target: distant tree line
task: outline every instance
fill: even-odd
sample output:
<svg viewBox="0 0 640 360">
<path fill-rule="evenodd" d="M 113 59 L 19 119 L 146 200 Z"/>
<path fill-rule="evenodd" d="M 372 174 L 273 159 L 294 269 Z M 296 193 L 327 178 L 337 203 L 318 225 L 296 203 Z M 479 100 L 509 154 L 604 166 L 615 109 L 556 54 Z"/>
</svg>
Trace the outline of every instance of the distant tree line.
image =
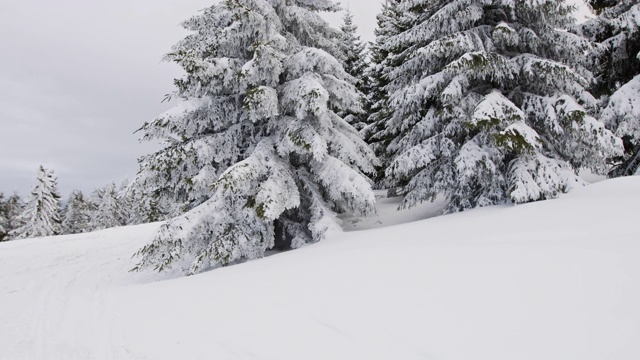
<svg viewBox="0 0 640 360">
<path fill-rule="evenodd" d="M 129 189 L 127 180 L 118 187 L 113 181 L 95 190 L 87 196 L 80 190 L 73 190 L 67 201 L 63 203 L 59 194 L 56 178 L 53 171 L 41 167 L 37 171 L 36 182 L 25 201 L 17 193 L 5 198 L 4 194 L 0 192 L 0 241 L 69 234 L 76 234 L 120 226 L 139 224 L 164 220 L 171 214 L 171 205 L 163 204 L 155 195 L 137 193 Z"/>
</svg>

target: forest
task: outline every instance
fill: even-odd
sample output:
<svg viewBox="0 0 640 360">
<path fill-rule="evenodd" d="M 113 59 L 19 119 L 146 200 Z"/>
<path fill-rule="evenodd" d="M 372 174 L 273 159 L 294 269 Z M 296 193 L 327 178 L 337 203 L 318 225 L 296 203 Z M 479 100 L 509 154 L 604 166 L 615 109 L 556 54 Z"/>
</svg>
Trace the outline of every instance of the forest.
<svg viewBox="0 0 640 360">
<path fill-rule="evenodd" d="M 588 184 L 579 174 L 583 170 L 613 178 L 637 174 L 640 164 L 640 3 L 635 0 L 590 0 L 594 18 L 579 24 L 573 14 L 576 9 L 564 1 L 511 0 L 387 1 L 378 17 L 375 43 L 361 42 L 352 14 L 346 12 L 340 29 L 333 29 L 321 16 L 323 12 L 340 12 L 340 6 L 331 0 L 226 0 L 205 9 L 181 25 L 190 32 L 164 56 L 184 69 L 184 76 L 175 80 L 175 91 L 167 96 L 177 105 L 139 128 L 141 139 L 163 143 L 163 148 L 140 159 L 137 177 L 118 186 L 112 182 L 88 195 L 76 190 L 62 202 L 53 171 L 40 167 L 28 199 L 0 194 L 0 241 L 83 232 L 166 220 L 150 243 L 139 250 L 136 270 L 173 268 L 176 258 L 187 275 L 264 256 L 267 251 L 295 249 L 320 241 L 341 228 L 342 215 L 366 216 L 377 212 L 375 190 L 383 189 L 401 199 L 398 212 L 441 197 L 447 200 L 443 215 L 498 204 L 521 204 L 550 199 Z"/>
</svg>

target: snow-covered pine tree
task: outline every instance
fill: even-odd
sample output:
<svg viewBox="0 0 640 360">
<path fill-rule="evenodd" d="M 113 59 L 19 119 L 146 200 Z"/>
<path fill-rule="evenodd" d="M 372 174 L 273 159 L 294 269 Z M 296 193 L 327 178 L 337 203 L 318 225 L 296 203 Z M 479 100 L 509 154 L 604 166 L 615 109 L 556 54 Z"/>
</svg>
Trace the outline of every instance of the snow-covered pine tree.
<svg viewBox="0 0 640 360">
<path fill-rule="evenodd" d="M 89 205 L 85 199 L 84 194 L 79 190 L 74 190 L 70 195 L 67 204 L 62 223 L 63 234 L 77 234 L 87 232 L 91 229 L 90 223 L 91 219 L 91 215 Z"/>
<path fill-rule="evenodd" d="M 357 32 L 358 28 L 353 21 L 353 15 L 349 10 L 344 15 L 342 25 L 340 29 L 343 33 L 339 48 L 342 55 L 340 59 L 346 73 L 353 77 L 356 81 L 354 85 L 358 91 L 362 94 L 361 99 L 362 108 L 358 113 L 339 114 L 349 123 L 359 130 L 365 126 L 365 121 L 370 107 L 367 100 L 367 94 L 369 90 L 369 84 L 368 79 L 365 74 L 367 67 L 367 53 L 366 48 Z"/>
<path fill-rule="evenodd" d="M 18 194 L 14 193 L 13 195 L 9 197 L 5 204 L 6 211 L 8 222 L 8 228 L 4 229 L 7 231 L 7 235 L 4 241 L 12 239 L 11 234 L 13 230 L 22 227 L 23 223 L 20 216 L 23 212 L 25 208 L 25 204 L 21 198 Z"/>
<path fill-rule="evenodd" d="M 407 30 L 409 23 L 399 8 L 400 0 L 388 0 L 383 4 L 381 13 L 377 15 L 377 26 L 375 30 L 376 40 L 370 47 L 370 60 L 366 73 L 370 88 L 367 94 L 367 104 L 369 104 L 367 125 L 361 132 L 365 139 L 371 146 L 383 164 L 382 169 L 386 168 L 389 159 L 386 155 L 386 147 L 391 139 L 384 132 L 385 125 L 392 113 L 389 103 L 389 95 L 387 91 L 388 77 L 396 64 L 393 60 L 394 51 L 391 47 L 389 39 Z"/>
<path fill-rule="evenodd" d="M 394 111 L 384 130 L 393 139 L 388 148 L 394 159 L 386 171 L 385 185 L 399 188 L 404 197 L 401 207 L 407 208 L 442 194 L 448 199 L 447 213 L 504 202 L 522 203 L 551 198 L 585 183 L 576 174 L 580 168 L 588 168 L 599 173 L 607 170 L 605 159 L 620 153 L 622 149 L 621 141 L 590 114 L 597 102 L 585 88 L 589 85 L 590 73 L 580 66 L 578 54 L 584 53 L 589 44 L 585 39 L 562 30 L 573 23 L 572 7 L 562 0 L 506 0 L 502 1 L 466 0 L 443 1 L 415 0 L 400 3 L 401 11 L 418 15 L 411 29 L 389 39 L 391 48 L 407 49 L 397 56 L 403 63 L 390 74 L 390 102 Z"/>
<path fill-rule="evenodd" d="M 4 198 L 4 194 L 0 192 L 0 242 L 5 241 L 7 238 L 9 230 L 9 226 L 8 209 L 7 203 Z"/>
<path fill-rule="evenodd" d="M 595 85 L 593 90 L 594 94 L 603 98 L 603 108 L 600 117 L 607 127 L 613 131 L 624 140 L 625 154 L 622 163 L 613 170 L 610 175 L 615 176 L 624 176 L 636 174 L 640 167 L 640 0 L 590 0 L 589 3 L 599 16 L 581 25 L 582 33 L 596 43 L 592 56 L 592 63 L 596 78 Z"/>
<path fill-rule="evenodd" d="M 142 224 L 166 220 L 170 218 L 172 211 L 169 204 L 156 192 L 151 194 L 143 193 L 136 193 L 132 195 L 133 203 L 133 212 L 131 220 L 131 224 Z"/>
<path fill-rule="evenodd" d="M 122 218 L 121 225 L 128 225 L 134 223 L 134 217 L 136 217 L 135 210 L 136 206 L 134 196 L 134 191 L 129 180 L 125 178 L 121 184 L 117 191 L 117 199 L 120 207 L 120 211 Z"/>
<path fill-rule="evenodd" d="M 94 231 L 100 228 L 99 224 L 95 221 L 98 208 L 102 201 L 103 194 L 105 190 L 106 186 L 94 189 L 89 195 L 87 201 L 87 206 L 90 216 L 89 227 L 89 231 Z"/>
<path fill-rule="evenodd" d="M 151 196 L 147 196 L 139 204 L 136 221 L 138 223 L 148 223 L 166 220 L 167 216 L 166 217 L 167 212 L 163 205 L 157 197 Z"/>
<path fill-rule="evenodd" d="M 118 198 L 118 194 L 116 190 L 116 186 L 114 182 L 111 182 L 103 188 L 96 190 L 92 196 L 95 206 L 94 210 L 91 216 L 90 226 L 91 230 L 98 230 L 121 226 L 124 225 L 124 216 L 122 208 Z"/>
<path fill-rule="evenodd" d="M 178 43 L 168 57 L 186 70 L 185 77 L 176 81 L 177 95 L 185 102 L 143 127 L 144 139 L 166 139 L 168 147 L 142 160 L 138 181 L 150 191 L 169 191 L 195 203 L 207 199 L 203 204 L 163 225 L 152 242 L 139 251 L 140 261 L 137 269 L 150 267 L 160 270 L 173 266 L 182 266 L 192 274 L 211 267 L 228 265 L 239 260 L 261 258 L 266 250 L 274 248 L 295 248 L 323 239 L 329 231 L 341 228 L 336 212 L 368 213 L 374 211 L 375 200 L 370 181 L 363 173 L 373 173 L 376 160 L 374 154 L 362 140 L 356 130 L 334 112 L 357 111 L 360 106 L 360 95 L 353 85 L 355 81 L 335 58 L 341 33 L 331 27 L 318 15 L 319 11 L 338 11 L 339 7 L 330 0 L 231 0 L 212 6 L 183 24 L 194 33 Z"/>
<path fill-rule="evenodd" d="M 598 16 L 580 25 L 580 29 L 582 34 L 597 43 L 592 54 L 592 60 L 596 86 L 591 91 L 597 96 L 609 96 L 614 93 L 623 85 L 630 81 L 640 73 L 640 60 L 637 56 L 640 52 L 640 0 L 587 0 Z"/>
<path fill-rule="evenodd" d="M 89 215 L 90 220 L 89 221 L 89 231 L 93 231 L 96 230 L 96 225 L 94 221 L 95 215 L 97 211 L 98 206 L 101 202 L 102 196 L 104 189 L 103 187 L 94 189 L 91 193 L 86 196 L 86 202 L 87 208 Z"/>
<path fill-rule="evenodd" d="M 57 187 L 57 180 L 53 171 L 46 170 L 41 165 L 37 172 L 36 184 L 31 192 L 24 211 L 19 216 L 19 221 L 23 224 L 19 228 L 13 229 L 10 233 L 10 237 L 14 239 L 19 239 L 37 237 L 51 236 L 60 234 L 61 229 L 60 210 L 60 197 Z"/>
</svg>

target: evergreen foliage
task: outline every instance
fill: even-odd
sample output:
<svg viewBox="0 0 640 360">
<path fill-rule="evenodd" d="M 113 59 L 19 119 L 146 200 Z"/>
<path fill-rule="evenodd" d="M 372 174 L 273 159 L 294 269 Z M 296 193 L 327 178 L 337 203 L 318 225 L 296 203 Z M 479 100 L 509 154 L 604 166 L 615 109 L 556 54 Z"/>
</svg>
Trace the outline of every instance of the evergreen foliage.
<svg viewBox="0 0 640 360">
<path fill-rule="evenodd" d="M 134 224 L 134 218 L 138 217 L 135 212 L 138 207 L 136 203 L 135 204 L 134 192 L 128 179 L 124 179 L 116 193 L 116 197 L 120 208 L 121 220 L 121 225 L 127 225 Z"/>
<path fill-rule="evenodd" d="M 625 154 L 621 161 L 609 174 L 611 177 L 628 176 L 640 173 L 640 74 L 635 76 L 632 80 L 620 87 L 607 101 L 607 105 L 601 113 L 601 119 L 623 139 L 625 147 Z"/>
<path fill-rule="evenodd" d="M 389 160 L 386 154 L 386 147 L 391 139 L 387 137 L 383 130 L 392 113 L 387 88 L 389 82 L 388 75 L 397 63 L 393 61 L 394 50 L 389 39 L 407 30 L 408 24 L 407 17 L 403 17 L 399 6 L 400 0 L 391 0 L 384 3 L 381 12 L 377 17 L 377 26 L 375 30 L 376 40 L 370 47 L 370 62 L 366 72 L 370 88 L 367 93 L 368 117 L 366 121 L 367 125 L 361 132 L 366 140 L 383 163 L 382 170 L 388 165 Z"/>
<path fill-rule="evenodd" d="M 580 29 L 583 35 L 597 43 L 592 53 L 591 63 L 593 67 L 595 78 L 595 85 L 592 92 L 597 96 L 610 96 L 640 73 L 640 29 L 640 0 L 589 0 L 588 2 L 599 16 L 588 21 L 581 25 Z"/>
<path fill-rule="evenodd" d="M 4 194 L 0 192 L 0 242 L 7 240 L 9 229 L 9 221 L 7 204 L 4 198 Z"/>
<path fill-rule="evenodd" d="M 184 267 L 191 275 L 209 267 L 229 265 L 240 260 L 260 258 L 270 248 L 295 248 L 323 239 L 329 231 L 340 228 L 336 212 L 368 213 L 374 211 L 375 200 L 370 181 L 363 173 L 373 173 L 376 159 L 355 129 L 336 113 L 360 112 L 360 95 L 353 85 L 356 81 L 332 54 L 338 54 L 341 33 L 329 27 L 319 15 L 319 11 L 338 11 L 339 7 L 330 0 L 229 0 L 209 7 L 183 25 L 193 33 L 177 44 L 167 58 L 183 67 L 187 75 L 175 81 L 177 90 L 174 96 L 183 100 L 182 104 L 142 127 L 143 139 L 163 139 L 168 145 L 158 152 L 142 159 L 136 183 L 148 193 L 175 194 L 175 200 L 193 209 L 162 226 L 153 241 L 139 252 L 140 262 L 137 269 L 150 267 L 161 270 L 174 266 Z"/>
<path fill-rule="evenodd" d="M 49 171 L 40 166 L 37 172 L 36 184 L 31 192 L 24 211 L 18 217 L 18 221 L 22 224 L 20 227 L 12 229 L 9 236 L 14 239 L 51 236 L 60 234 L 61 228 L 61 221 L 60 216 L 61 208 L 59 202 L 60 198 L 57 187 L 57 180 L 54 175 L 53 171 Z"/>
<path fill-rule="evenodd" d="M 353 14 L 347 11 L 343 18 L 343 23 L 340 29 L 343 33 L 342 40 L 339 45 L 340 48 L 342 64 L 346 73 L 353 77 L 356 81 L 354 85 L 361 94 L 362 111 L 355 113 L 345 114 L 341 114 L 345 119 L 349 123 L 359 130 L 365 126 L 366 115 L 370 107 L 367 100 L 367 94 L 370 87 L 367 76 L 365 74 L 368 65 L 366 60 L 367 56 L 366 48 L 357 34 L 357 27 L 353 21 Z"/>
<path fill-rule="evenodd" d="M 125 225 L 126 214 L 119 200 L 118 194 L 115 183 L 111 182 L 101 189 L 96 190 L 93 196 L 94 206 L 94 210 L 91 217 L 90 226 L 91 230 L 98 230 L 121 226 Z"/>
<path fill-rule="evenodd" d="M 77 234 L 90 231 L 91 227 L 91 218 L 90 207 L 85 198 L 83 193 L 78 190 L 74 190 L 70 195 L 66 207 L 62 223 L 63 234 Z"/>
<path fill-rule="evenodd" d="M 171 205 L 157 193 L 146 194 L 138 193 L 132 195 L 133 202 L 132 211 L 131 224 L 141 224 L 162 221 L 169 219 L 170 215 L 174 213 L 171 208 Z"/>
<path fill-rule="evenodd" d="M 498 2 L 475 0 L 434 1 L 414 0 L 400 3 L 399 8 L 405 18 L 402 23 L 411 24 L 410 29 L 388 39 L 388 48 L 396 50 L 391 60 L 400 63 L 388 74 L 389 107 L 394 110 L 377 139 L 392 139 L 386 149 L 387 156 L 393 159 L 386 171 L 383 185 L 396 188 L 405 196 L 401 207 L 410 207 L 443 193 L 449 199 L 445 213 L 506 202 L 521 203 L 551 198 L 585 183 L 576 174 L 581 167 L 600 173 L 607 171 L 605 159 L 622 153 L 621 141 L 592 116 L 597 102 L 586 89 L 591 81 L 590 73 L 581 66 L 578 54 L 584 53 L 590 45 L 582 37 L 563 31 L 573 24 L 572 7 L 562 0 L 507 0 Z"/>
<path fill-rule="evenodd" d="M 613 131 L 624 140 L 625 150 L 625 155 L 622 159 L 622 163 L 613 170 L 610 175 L 615 176 L 633 175 L 640 167 L 640 6 L 640 0 L 590 0 L 590 4 L 599 16 L 583 24 L 580 29 L 584 35 L 596 43 L 589 62 L 596 76 L 593 91 L 597 96 L 601 96 L 603 100 L 603 109 L 600 117 L 607 127 Z"/>
<path fill-rule="evenodd" d="M 12 239 L 11 234 L 13 230 L 20 228 L 23 224 L 22 220 L 20 216 L 23 212 L 26 206 L 23 201 L 18 194 L 14 194 L 9 197 L 5 204 L 6 214 L 7 214 L 8 226 L 5 230 L 8 231 L 4 241 Z"/>
</svg>

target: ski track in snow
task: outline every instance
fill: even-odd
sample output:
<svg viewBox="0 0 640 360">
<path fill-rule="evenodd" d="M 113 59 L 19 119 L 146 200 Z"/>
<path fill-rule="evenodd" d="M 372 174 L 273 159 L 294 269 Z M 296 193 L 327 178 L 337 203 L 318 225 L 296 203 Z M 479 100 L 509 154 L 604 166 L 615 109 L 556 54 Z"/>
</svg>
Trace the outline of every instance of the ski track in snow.
<svg viewBox="0 0 640 360">
<path fill-rule="evenodd" d="M 420 359 L 465 360 L 473 359 L 618 360 L 640 359 L 640 237 L 634 227 L 639 215 L 640 177 L 605 181 L 554 200 L 519 206 L 498 206 L 394 226 L 437 212 L 442 203 L 399 214 L 393 211 L 398 201 L 384 198 L 375 219 L 345 219 L 346 227 L 354 230 L 305 248 L 187 278 L 175 274 L 129 273 L 136 261 L 130 256 L 149 240 L 159 224 L 111 229 L 89 234 L 25 240 L 0 244 L 0 360 L 100 359 Z"/>
<path fill-rule="evenodd" d="M 133 228 L 120 228 L 87 234 L 49 238 L 32 239 L 4 244 L 0 256 L 0 309 L 2 322 L 13 326 L 0 326 L 0 359 L 117 359 L 128 358 L 128 351 L 118 329 L 123 319 L 112 309 L 114 292 L 122 292 L 127 282 L 143 276 L 127 272 L 133 266 L 130 258 L 140 245 L 139 239 L 148 238 L 158 224 L 152 224 Z M 26 257 L 16 258 L 15 251 L 23 251 Z"/>
</svg>

